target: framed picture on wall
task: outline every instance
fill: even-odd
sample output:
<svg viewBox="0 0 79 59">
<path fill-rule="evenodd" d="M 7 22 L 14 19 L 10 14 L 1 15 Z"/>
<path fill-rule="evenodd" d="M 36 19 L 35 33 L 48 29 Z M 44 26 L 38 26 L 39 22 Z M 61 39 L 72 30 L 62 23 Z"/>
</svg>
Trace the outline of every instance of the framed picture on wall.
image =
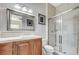
<svg viewBox="0 0 79 59">
<path fill-rule="evenodd" d="M 30 29 L 34 30 L 34 20 L 32 19 L 27 19 L 27 24 L 26 22 L 27 26 L 27 29 L 32 30 Z"/>
<path fill-rule="evenodd" d="M 29 19 L 27 19 L 27 26 L 33 26 L 33 20 Z"/>
<path fill-rule="evenodd" d="M 45 15 L 43 15 L 39 13 L 38 16 L 38 23 L 44 25 L 45 25 L 46 18 Z"/>
</svg>

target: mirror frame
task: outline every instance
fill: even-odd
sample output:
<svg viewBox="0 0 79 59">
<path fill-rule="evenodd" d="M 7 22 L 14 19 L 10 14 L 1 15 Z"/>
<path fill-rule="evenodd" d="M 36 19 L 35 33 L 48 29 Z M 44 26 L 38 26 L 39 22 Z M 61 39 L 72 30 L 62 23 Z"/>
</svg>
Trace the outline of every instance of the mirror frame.
<svg viewBox="0 0 79 59">
<path fill-rule="evenodd" d="M 22 31 L 26 31 L 26 30 L 30 31 L 34 31 L 35 29 L 35 22 L 33 20 L 33 29 L 26 29 L 28 28 L 24 29 L 11 29 L 10 26 L 10 20 L 11 22 L 10 17 L 11 12 L 16 12 L 17 14 L 15 15 L 21 14 L 19 16 L 25 15 L 35 18 L 35 16 L 30 15 L 16 11 L 12 10 L 7 8 L 6 11 L 7 23 L 7 30 L 10 31 L 19 31 L 17 30 Z"/>
</svg>

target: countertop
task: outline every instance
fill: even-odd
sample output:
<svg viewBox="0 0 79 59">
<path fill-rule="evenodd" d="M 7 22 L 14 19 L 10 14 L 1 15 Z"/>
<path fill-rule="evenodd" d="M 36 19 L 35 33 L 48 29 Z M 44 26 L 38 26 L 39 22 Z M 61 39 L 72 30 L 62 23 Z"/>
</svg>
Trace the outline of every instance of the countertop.
<svg viewBox="0 0 79 59">
<path fill-rule="evenodd" d="M 4 38 L 0 38 L 0 43 L 4 43 L 17 41 L 26 40 L 31 40 L 37 38 L 43 38 L 41 36 L 33 35 L 20 35 L 22 36 L 14 37 L 10 37 Z"/>
</svg>

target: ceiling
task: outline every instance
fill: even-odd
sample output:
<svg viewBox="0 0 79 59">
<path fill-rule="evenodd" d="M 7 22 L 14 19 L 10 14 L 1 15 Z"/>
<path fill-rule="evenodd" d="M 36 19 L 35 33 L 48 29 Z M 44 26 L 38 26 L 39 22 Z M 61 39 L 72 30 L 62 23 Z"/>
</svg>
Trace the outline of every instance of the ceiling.
<svg viewBox="0 0 79 59">
<path fill-rule="evenodd" d="M 56 7 L 60 5 L 62 3 L 49 3 L 52 5 Z"/>
</svg>

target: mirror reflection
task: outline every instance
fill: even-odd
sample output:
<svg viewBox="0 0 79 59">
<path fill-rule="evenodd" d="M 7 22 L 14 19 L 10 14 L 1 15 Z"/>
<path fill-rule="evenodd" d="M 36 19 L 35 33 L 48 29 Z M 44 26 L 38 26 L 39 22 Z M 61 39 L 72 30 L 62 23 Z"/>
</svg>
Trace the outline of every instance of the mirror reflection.
<svg viewBox="0 0 79 59">
<path fill-rule="evenodd" d="M 29 15 L 18 12 L 13 10 L 7 9 L 8 19 L 8 30 L 34 30 L 34 16 Z"/>
</svg>

